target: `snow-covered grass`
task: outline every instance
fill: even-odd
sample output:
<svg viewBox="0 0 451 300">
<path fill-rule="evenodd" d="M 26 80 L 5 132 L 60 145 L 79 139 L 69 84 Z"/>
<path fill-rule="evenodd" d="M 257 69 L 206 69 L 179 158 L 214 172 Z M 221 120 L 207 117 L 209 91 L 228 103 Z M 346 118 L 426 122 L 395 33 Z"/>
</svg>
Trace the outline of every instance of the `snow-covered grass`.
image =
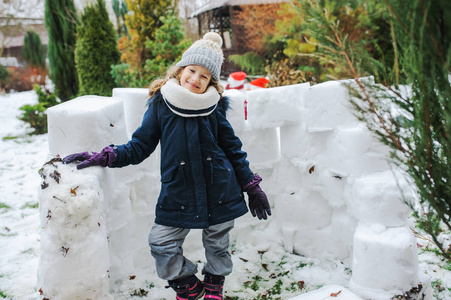
<svg viewBox="0 0 451 300">
<path fill-rule="evenodd" d="M 39 255 L 40 251 L 39 234 L 40 229 L 38 203 L 38 191 L 41 181 L 38 171 L 48 159 L 48 135 L 28 136 L 30 130 L 25 123 L 16 119 L 20 114 L 19 106 L 38 102 L 34 91 L 0 96 L 0 248 L 0 299 L 41 299 L 36 281 Z M 320 260 L 301 256 L 286 252 L 280 244 L 275 242 L 279 238 L 275 229 L 273 234 L 269 235 L 267 245 L 239 244 L 232 244 L 231 249 L 234 265 L 234 271 L 227 279 L 225 286 L 227 299 L 288 299 L 329 284 L 336 284 L 347 287 L 352 274 L 350 263 L 333 260 Z M 418 239 L 420 266 L 420 270 L 431 278 L 435 299 L 451 299 L 451 265 L 439 259 L 432 244 L 422 239 Z M 144 274 L 138 274 L 113 295 L 113 299 L 174 299 L 173 292 L 164 288 L 165 282 L 157 278 L 155 270 L 149 270 Z M 203 252 L 198 252 L 193 259 L 203 263 Z"/>
</svg>

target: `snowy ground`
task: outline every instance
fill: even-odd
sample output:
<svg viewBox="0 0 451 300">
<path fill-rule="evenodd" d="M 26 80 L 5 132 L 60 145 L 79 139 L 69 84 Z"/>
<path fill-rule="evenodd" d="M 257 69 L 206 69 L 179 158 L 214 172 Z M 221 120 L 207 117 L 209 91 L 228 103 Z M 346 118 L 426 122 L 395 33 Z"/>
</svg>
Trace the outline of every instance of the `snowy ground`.
<svg viewBox="0 0 451 300">
<path fill-rule="evenodd" d="M 0 298 L 13 299 L 40 299 L 36 279 L 40 249 L 39 238 L 39 215 L 37 199 L 38 190 L 41 180 L 37 172 L 48 158 L 47 135 L 27 136 L 29 130 L 24 122 L 17 120 L 22 105 L 35 103 L 38 97 L 31 91 L 0 96 L 0 175 L 0 260 Z M 351 274 L 350 262 L 317 260 L 288 253 L 281 247 L 270 241 L 279 237 L 269 236 L 267 245 L 231 245 L 235 268 L 233 274 L 227 278 L 225 287 L 227 299 L 288 299 L 329 284 L 336 284 L 347 287 Z M 440 261 L 434 253 L 432 245 L 419 238 L 420 269 L 430 277 L 434 288 L 436 299 L 451 299 L 451 265 Z M 135 274 L 136 278 L 124 284 L 120 291 L 114 295 L 114 299 L 174 299 L 173 291 L 164 289 L 165 283 L 157 278 L 154 270 L 150 269 L 147 274 Z M 202 253 L 194 253 L 194 260 L 198 259 L 202 262 Z"/>
</svg>

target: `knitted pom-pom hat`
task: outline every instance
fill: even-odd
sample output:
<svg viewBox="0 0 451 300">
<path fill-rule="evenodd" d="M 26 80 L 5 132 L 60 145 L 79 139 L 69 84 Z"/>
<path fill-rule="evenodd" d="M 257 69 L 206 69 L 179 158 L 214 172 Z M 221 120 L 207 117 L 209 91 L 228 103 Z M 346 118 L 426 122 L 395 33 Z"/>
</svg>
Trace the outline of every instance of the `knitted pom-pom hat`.
<svg viewBox="0 0 451 300">
<path fill-rule="evenodd" d="M 204 67 L 210 72 L 213 79 L 219 81 L 222 63 L 223 63 L 223 53 L 221 47 L 223 42 L 221 37 L 219 34 L 212 32 L 207 32 L 203 37 L 203 38 L 195 42 L 183 53 L 182 58 L 176 65 L 178 67 L 183 67 L 189 65 L 199 65 Z"/>
</svg>

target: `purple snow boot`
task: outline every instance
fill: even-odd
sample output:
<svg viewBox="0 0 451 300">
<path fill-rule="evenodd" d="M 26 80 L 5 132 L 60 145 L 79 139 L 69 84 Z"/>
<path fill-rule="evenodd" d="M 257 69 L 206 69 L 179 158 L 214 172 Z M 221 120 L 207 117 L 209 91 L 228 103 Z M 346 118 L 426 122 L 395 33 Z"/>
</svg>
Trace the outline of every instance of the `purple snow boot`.
<svg viewBox="0 0 451 300">
<path fill-rule="evenodd" d="M 225 277 L 223 276 L 214 275 L 207 272 L 205 272 L 204 283 L 204 285 L 206 293 L 204 299 L 208 299 L 221 300 L 223 299 L 223 287 L 225 279 Z"/>
<path fill-rule="evenodd" d="M 204 285 L 195 275 L 191 275 L 191 276 L 179 279 L 173 280 L 169 280 L 169 286 L 176 291 L 176 300 L 196 300 L 202 298 L 205 292 Z"/>
</svg>

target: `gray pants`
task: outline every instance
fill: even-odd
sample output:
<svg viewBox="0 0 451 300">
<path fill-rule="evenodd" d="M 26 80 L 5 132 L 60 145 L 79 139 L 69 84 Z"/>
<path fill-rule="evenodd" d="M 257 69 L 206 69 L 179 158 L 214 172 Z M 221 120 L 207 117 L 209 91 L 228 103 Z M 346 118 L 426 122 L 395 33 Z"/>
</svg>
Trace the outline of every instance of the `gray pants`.
<svg viewBox="0 0 451 300">
<path fill-rule="evenodd" d="M 159 277 L 165 280 L 172 280 L 185 277 L 196 274 L 198 270 L 195 264 L 183 256 L 183 251 L 182 246 L 184 241 L 190 230 L 185 228 L 178 228 L 155 224 L 150 232 L 148 241 L 151 248 L 151 255 L 155 258 L 157 273 Z M 202 230 L 202 240 L 205 252 L 207 262 L 204 267 L 204 271 L 215 275 L 226 276 L 232 272 L 232 263 L 231 256 L 228 250 L 229 244 L 229 232 L 234 226 L 234 220 L 220 224 L 211 226 Z"/>
</svg>

